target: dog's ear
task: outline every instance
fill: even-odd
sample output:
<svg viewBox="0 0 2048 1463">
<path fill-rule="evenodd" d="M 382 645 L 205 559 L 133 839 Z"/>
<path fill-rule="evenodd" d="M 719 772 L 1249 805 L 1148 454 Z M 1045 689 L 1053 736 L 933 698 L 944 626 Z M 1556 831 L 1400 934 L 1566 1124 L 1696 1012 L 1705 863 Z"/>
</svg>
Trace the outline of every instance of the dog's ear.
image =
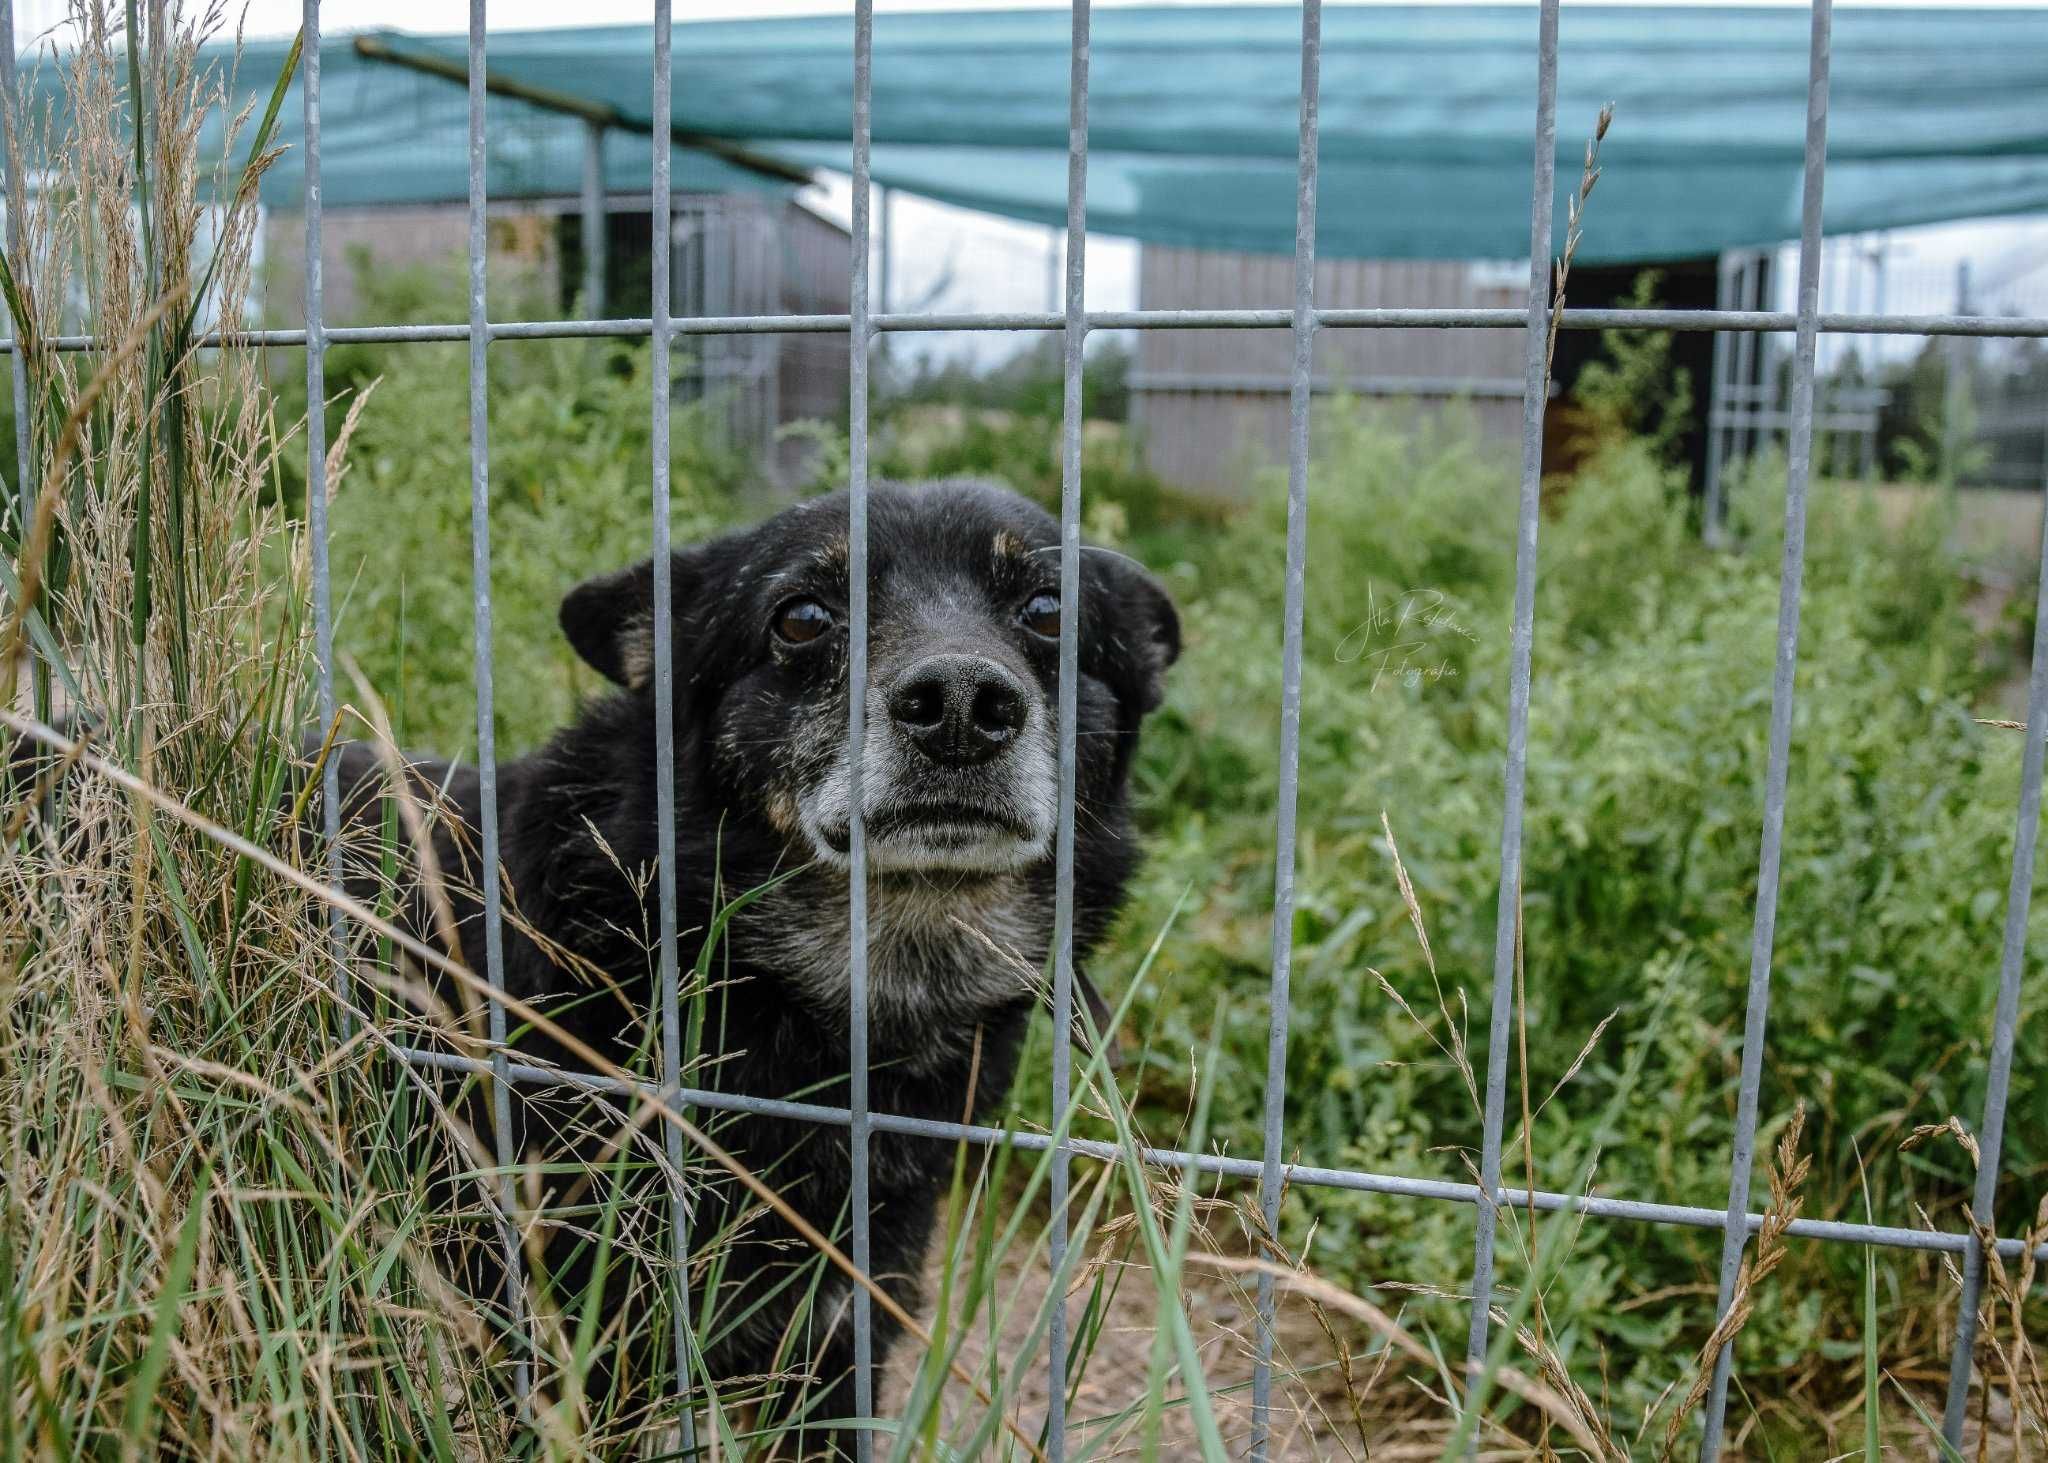
<svg viewBox="0 0 2048 1463">
<path fill-rule="evenodd" d="M 570 644 L 587 663 L 616 684 L 635 690 L 647 684 L 653 668 L 653 632 L 652 609 L 653 563 L 651 559 L 628 568 L 586 581 L 567 594 L 560 607 L 559 622 Z"/>
<path fill-rule="evenodd" d="M 1139 716 L 1156 710 L 1164 697 L 1164 676 L 1181 652 L 1180 619 L 1170 596 L 1156 578 L 1130 558 L 1112 551 L 1099 551 L 1088 556 L 1105 591 L 1106 631 L 1101 641 L 1108 653 L 1120 694 Z"/>
<path fill-rule="evenodd" d="M 651 559 L 580 584 L 564 598 L 557 617 L 565 635 L 579 655 L 606 678 L 627 689 L 639 690 L 651 683 L 654 668 L 653 563 Z M 719 673 L 723 655 L 731 652 L 733 636 L 720 617 L 734 605 L 735 566 L 745 558 L 746 540 L 743 532 L 711 539 L 674 551 L 670 556 L 670 598 L 675 652 L 679 669 L 685 667 L 693 681 L 700 684 Z"/>
</svg>

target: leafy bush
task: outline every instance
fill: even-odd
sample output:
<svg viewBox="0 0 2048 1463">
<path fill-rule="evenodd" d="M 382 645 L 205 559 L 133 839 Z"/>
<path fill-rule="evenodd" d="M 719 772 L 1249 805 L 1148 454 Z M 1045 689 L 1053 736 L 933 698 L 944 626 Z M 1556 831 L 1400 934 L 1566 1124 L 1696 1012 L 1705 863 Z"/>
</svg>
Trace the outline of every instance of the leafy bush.
<svg viewBox="0 0 2048 1463">
<path fill-rule="evenodd" d="M 1602 355 L 1586 363 L 1572 387 L 1572 397 L 1587 414 L 1595 447 L 1634 438 L 1646 443 L 1660 459 L 1672 460 L 1696 412 L 1691 373 L 1683 368 L 1672 369 L 1673 336 L 1669 331 L 1602 330 Z M 1637 277 L 1623 308 L 1648 309 L 1657 307 L 1662 272 L 1644 269 Z"/>
<path fill-rule="evenodd" d="M 651 359 L 645 343 L 546 341 L 495 344 L 490 357 L 490 496 L 497 735 L 506 753 L 529 749 L 570 716 L 577 697 L 597 683 L 564 643 L 554 619 L 561 596 L 577 581 L 646 556 L 651 534 Z M 349 448 L 349 468 L 335 493 L 331 537 L 338 643 L 392 703 L 403 735 L 451 755 L 475 742 L 467 358 L 463 346 L 404 346 L 376 352 L 357 346 L 337 362 L 333 433 L 358 394 L 368 393 Z M 677 403 L 671 422 L 671 533 L 682 543 L 729 517 L 741 466 L 713 450 L 700 408 Z M 390 297 L 377 319 L 402 319 L 408 313 L 448 318 L 449 305 L 417 274 L 400 274 L 376 287 Z"/>
<path fill-rule="evenodd" d="M 1755 474 L 1737 507 L 1749 548 L 1714 554 L 1686 531 L 1683 480 L 1640 444 L 1597 458 L 1542 529 L 1523 891 L 1532 1103 L 1559 1080 L 1606 1017 L 1617 1016 L 1534 1130 L 1538 1185 L 1566 1189 L 1593 1144 L 1603 1193 L 1723 1206 L 1756 877 L 1778 590 L 1782 474 Z M 1457 434 L 1418 444 L 1336 411 L 1312 473 L 1287 1141 L 1303 1161 L 1464 1180 L 1477 1160 L 1479 1113 L 1453 1055 L 1467 1041 L 1481 1073 L 1494 939 L 1514 523 L 1513 472 Z M 2012 837 L 2020 738 L 1972 721 L 1979 674 L 1939 511 L 1890 529 L 1856 490 L 1814 489 L 1765 1089 L 1766 1139 L 1803 1100 L 1817 1166 L 1807 1213 L 1841 1213 L 1855 1195 L 1861 1146 L 1881 1221 L 1913 1226 L 1923 1207 L 1953 1226 L 1971 1175 L 1959 1152 L 1895 1152 L 1911 1125 L 1980 1114 Z M 1163 1126 L 1189 1102 L 1185 1056 L 1204 1042 L 1219 990 L 1233 1003 L 1217 1066 L 1203 1073 L 1215 1132 L 1236 1153 L 1257 1150 L 1264 1060 L 1284 539 L 1277 481 L 1260 504 L 1195 554 L 1177 541 L 1167 567 L 1185 614 L 1187 651 L 1140 759 L 1154 852 L 1105 974 L 1127 968 L 1187 897 L 1140 1010 L 1153 1029 L 1143 1097 Z M 1594 1222 L 1578 1237 L 1549 1318 L 1566 1356 L 1605 1355 L 1616 1417 L 1653 1403 L 1709 1329 L 1718 1234 Z M 1297 1188 L 1288 1197 L 1285 1236 L 1340 1281 L 1458 1289 L 1470 1274 L 1470 1211 L 1364 1194 Z M 1747 1366 L 1786 1367 L 1857 1331 L 1861 1256 L 1846 1247 L 1801 1245 L 1741 1340 Z M 2028 1218 L 2048 1176 L 2048 1079 L 2015 1070 L 2001 1219 L 2012 1233 Z M 1892 1254 L 1879 1259 L 1932 1343 L 1938 1271 Z M 1443 1007 L 1397 891 L 1381 813 L 1386 813 L 1427 919 Z M 1586 1128 L 1618 1092 L 1626 1052 L 1644 1065 L 1639 1085 L 1604 1131 Z M 1378 985 L 1381 973 L 1420 1016 L 1411 1018 Z"/>
</svg>

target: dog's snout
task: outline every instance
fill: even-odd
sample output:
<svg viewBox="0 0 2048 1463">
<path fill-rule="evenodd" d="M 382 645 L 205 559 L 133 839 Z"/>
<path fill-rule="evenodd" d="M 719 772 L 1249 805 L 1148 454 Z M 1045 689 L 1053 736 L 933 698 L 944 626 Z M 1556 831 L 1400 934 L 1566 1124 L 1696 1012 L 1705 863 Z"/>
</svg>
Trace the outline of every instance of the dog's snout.
<svg viewBox="0 0 2048 1463">
<path fill-rule="evenodd" d="M 931 760 L 945 767 L 965 767 L 987 762 L 1019 734 L 1028 716 L 1024 689 L 1017 677 L 992 660 L 970 655 L 950 654 L 929 657 L 906 669 L 889 695 L 889 712 L 900 732 Z"/>
</svg>

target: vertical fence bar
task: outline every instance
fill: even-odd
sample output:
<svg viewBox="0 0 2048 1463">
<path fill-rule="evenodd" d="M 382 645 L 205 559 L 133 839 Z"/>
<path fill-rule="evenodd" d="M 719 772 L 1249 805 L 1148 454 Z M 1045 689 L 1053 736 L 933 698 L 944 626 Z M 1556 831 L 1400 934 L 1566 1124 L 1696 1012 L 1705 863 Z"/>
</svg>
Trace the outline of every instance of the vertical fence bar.
<svg viewBox="0 0 2048 1463">
<path fill-rule="evenodd" d="M 1084 395 L 1087 132 L 1091 0 L 1072 0 L 1063 384 L 1058 713 L 1058 782 L 1052 1038 L 1052 1108 L 1056 1128 L 1068 1113 L 1071 1097 L 1074 842 L 1079 622 L 1081 614 L 1080 543 Z M 1065 1457 L 1068 1332 L 1064 1293 L 1056 1296 L 1049 1318 L 1047 1449 L 1055 1463 Z M 1049 1176 L 1049 1258 L 1056 1277 L 1067 1254 L 1070 1153 L 1063 1138 L 1053 1156 Z"/>
<path fill-rule="evenodd" d="M 336 709 L 332 596 L 326 473 L 323 278 L 323 208 L 320 151 L 321 50 L 319 0 L 303 0 L 301 75 L 304 135 L 304 294 L 307 398 L 306 501 L 319 716 L 323 734 L 334 724 Z M 331 756 L 322 767 L 322 816 L 327 880 L 332 889 L 343 887 L 338 764 Z M 342 912 L 331 904 L 326 911 L 329 954 L 334 966 L 336 986 L 344 995 L 341 1024 L 344 1037 L 353 1035 L 353 1019 L 348 1010 L 347 933 Z M 17 393 L 18 424 L 27 420 Z"/>
<path fill-rule="evenodd" d="M 651 511 L 652 618 L 655 719 L 661 1082 L 665 1092 L 682 1087 L 682 1020 L 679 983 L 675 788 L 673 618 L 670 513 L 672 173 L 672 0 L 655 0 L 652 102 L 651 337 L 650 341 L 652 498 Z M 664 1124 L 664 1149 L 673 1174 L 668 1195 L 670 1256 L 674 1271 L 672 1340 L 683 1452 L 694 1449 L 694 1415 L 687 1403 L 692 1365 L 688 1274 L 689 1238 L 682 1133 L 673 1124 Z"/>
<path fill-rule="evenodd" d="M 1941 444 L 1942 458 L 1941 480 L 1946 487 L 1957 486 L 1960 456 L 1967 445 L 1962 439 L 1963 418 L 1969 395 L 1968 373 L 1971 355 L 1969 342 L 1957 336 L 1946 343 L 1943 421 Z M 1971 262 L 1966 259 L 1957 264 L 1954 312 L 1959 315 L 1968 314 L 1971 307 Z"/>
<path fill-rule="evenodd" d="M 868 675 L 868 567 L 869 367 L 872 335 L 869 312 L 871 95 L 872 91 L 872 0 L 855 0 L 851 182 L 852 201 L 849 309 L 849 492 L 848 523 L 849 628 L 848 708 L 849 818 L 849 1075 L 852 1259 L 862 1274 L 870 1273 L 868 1021 L 868 902 L 863 763 Z M 860 1420 L 873 1415 L 872 1330 L 871 1301 L 865 1289 L 856 1286 L 852 1293 L 855 1407 Z M 863 1427 L 856 1435 L 857 1458 L 864 1463 L 872 1456 L 872 1435 Z"/>
<path fill-rule="evenodd" d="M 1734 387 L 1730 404 L 1734 411 L 1729 437 L 1730 455 L 1743 466 L 1755 460 L 1760 444 L 1757 423 L 1766 403 L 1760 393 L 1762 380 L 1768 375 L 1774 384 L 1769 407 L 1775 411 L 1775 375 L 1768 370 L 1770 355 L 1768 338 L 1743 331 L 1735 341 Z M 1772 256 L 1753 251 L 1742 258 L 1738 266 L 1736 308 L 1748 311 L 1760 308 L 1763 296 L 1763 275 Z M 1760 359 L 1765 369 L 1758 370 Z"/>
<path fill-rule="evenodd" d="M 1994 1207 L 2026 949 L 2031 890 L 2039 828 L 2044 752 L 2044 728 L 2048 728 L 2048 512 L 2044 512 L 2036 621 L 2027 706 L 2020 795 L 1984 1112 L 1978 1131 L 1980 1154 L 1972 1204 L 1977 1223 L 1995 1228 Z M 1950 1444 L 1960 1447 L 1973 1363 L 1984 1262 L 1982 1245 L 1973 1245 L 1963 1256 L 1961 1297 L 1942 1433 Z"/>
<path fill-rule="evenodd" d="M 511 1221 L 516 1195 L 512 1174 L 511 1086 L 507 1070 L 505 1009 L 497 994 L 504 984 L 494 710 L 488 436 L 487 363 L 489 332 L 486 308 L 487 252 L 485 173 L 486 143 L 486 0 L 470 0 L 467 47 L 469 124 L 468 178 L 469 382 L 474 659 L 480 811 L 479 843 L 482 866 L 486 978 L 493 991 L 488 1010 L 488 1033 L 493 1044 L 491 1089 L 504 1257 L 507 1318 L 515 1328 L 523 1329 L 523 1267 L 521 1249 Z M 514 1389 L 523 1406 L 530 1387 L 530 1360 L 523 1339 L 515 1345 Z"/>
<path fill-rule="evenodd" d="M 1547 352 L 1555 178 L 1558 0 L 1544 0 L 1539 16 L 1538 85 L 1533 168 L 1530 269 L 1525 350 L 1524 415 L 1510 668 L 1508 740 L 1504 773 L 1504 805 L 1499 864 L 1498 903 L 1483 1117 L 1480 1196 L 1476 1212 L 1475 1262 L 1467 1353 L 1468 1369 L 1475 1373 L 1484 1365 L 1488 1345 L 1501 1179 L 1502 1132 L 1520 902 L 1524 803 L 1542 458 L 1542 426 L 1548 391 Z"/>
<path fill-rule="evenodd" d="M 1813 442 L 1832 0 L 1813 0 L 1795 350 L 1787 473 L 1784 544 L 1760 859 L 1728 1203 L 1718 1289 L 1717 1318 L 1726 1314 L 1732 1302 L 1747 1238 L 1747 1218 L 1767 1020 L 1797 664 L 1808 488 Z M 1713 1463 L 1720 1453 L 1733 1346 L 1724 1345 L 1715 1360 L 1711 1392 L 1705 1409 L 1701 1459 Z"/>
<path fill-rule="evenodd" d="M 0 56 L 0 114 L 4 114 L 6 158 L 6 249 L 16 272 L 21 270 L 22 215 L 26 205 L 19 167 L 20 138 L 15 26 L 13 0 L 0 0 L 0 30 L 4 30 L 4 56 Z M 21 349 L 10 352 L 10 378 L 15 416 L 20 534 L 25 544 L 35 505 L 32 427 L 28 393 L 28 363 Z M 18 343 L 24 335 L 1 301 L 0 318 L 6 319 L 9 333 Z"/>
<path fill-rule="evenodd" d="M 585 314 L 590 318 L 605 319 L 608 257 L 604 152 L 606 129 L 601 122 L 591 121 L 585 123 L 580 206 L 580 236 L 584 269 L 583 289 Z M 656 120 L 656 127 L 666 130 L 666 123 Z M 657 315 L 654 328 L 660 329 L 662 319 Z M 665 43 L 657 34 L 657 50 Z M 656 249 L 666 251 L 662 243 L 656 240 Z"/>
<path fill-rule="evenodd" d="M 1269 1025 L 1263 1108 L 1263 1143 L 1260 1184 L 1261 1211 L 1268 1234 L 1277 1234 L 1280 1207 L 1294 908 L 1308 496 L 1309 416 L 1316 321 L 1314 312 L 1315 250 L 1319 146 L 1320 0 L 1302 0 L 1297 195 L 1294 258 L 1286 558 L 1284 592 L 1279 760 L 1276 817 L 1275 890 L 1270 945 Z M 1264 1463 L 1269 1445 L 1275 1299 L 1274 1276 L 1262 1272 L 1256 1287 L 1257 1332 L 1248 1459 Z"/>
</svg>

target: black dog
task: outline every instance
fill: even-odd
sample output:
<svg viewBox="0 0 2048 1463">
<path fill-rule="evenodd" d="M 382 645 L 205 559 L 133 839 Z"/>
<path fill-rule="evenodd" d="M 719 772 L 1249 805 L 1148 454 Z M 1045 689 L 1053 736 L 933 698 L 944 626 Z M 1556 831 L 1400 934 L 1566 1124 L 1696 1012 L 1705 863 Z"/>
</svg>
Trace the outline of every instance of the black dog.
<svg viewBox="0 0 2048 1463">
<path fill-rule="evenodd" d="M 1005 1099 L 1053 940 L 1059 527 L 1038 507 L 995 485 L 952 480 L 920 487 L 877 485 L 870 496 L 870 682 L 862 766 L 869 871 L 871 1108 L 938 1120 L 961 1118 L 978 1049 L 974 1109 L 984 1116 Z M 714 1060 L 696 1082 L 731 1092 L 843 1105 L 847 1099 L 849 991 L 848 504 L 844 494 L 812 501 L 672 556 L 676 876 L 686 973 L 722 901 L 780 880 L 731 919 L 720 945 L 702 1047 Z M 652 562 L 577 587 L 560 609 L 569 643 L 620 689 L 597 700 L 540 752 L 498 770 L 505 922 L 504 985 L 621 1065 L 632 1060 L 660 1003 L 646 940 L 653 908 L 657 851 Z M 1126 557 L 1092 551 L 1083 556 L 1077 730 L 1075 949 L 1080 958 L 1102 937 L 1138 857 L 1126 810 L 1126 778 L 1140 728 L 1179 649 L 1179 621 L 1163 588 Z M 692 1194 L 695 1240 L 722 1244 L 715 1313 L 740 1319 L 700 1339 L 710 1376 L 758 1375 L 789 1366 L 791 1323 L 816 1275 L 815 1258 L 780 1219 L 716 1184 Z M 871 1140 L 871 1262 L 883 1285 L 909 1306 L 952 1155 L 948 1144 L 877 1133 Z M 846 1233 L 850 1183 L 846 1129 L 736 1114 L 718 1133 L 820 1230 Z M 413 762 L 421 786 L 438 789 L 448 816 L 434 838 L 464 958 L 481 972 L 486 948 L 472 845 L 480 806 L 475 772 Z M 803 1410 L 815 1420 L 851 1415 L 849 1284 L 826 1269 L 793 1354 L 811 1378 Z M 597 1124 L 536 1119 L 538 1104 L 518 1098 L 514 1129 L 527 1158 L 603 1157 Z M 374 748 L 355 743 L 339 751 L 352 823 L 378 816 L 383 777 Z M 548 1251 L 560 1277 L 586 1274 L 589 1239 L 564 1227 Z M 434 915 L 417 888 L 403 915 L 421 940 L 436 941 Z M 554 1042 L 530 1035 L 522 1049 L 572 1069 L 582 1064 Z M 895 1330 L 875 1311 L 878 1359 Z M 644 1383 L 653 1365 L 614 1361 Z M 575 973 L 576 963 L 601 973 L 611 990 Z"/>
</svg>

